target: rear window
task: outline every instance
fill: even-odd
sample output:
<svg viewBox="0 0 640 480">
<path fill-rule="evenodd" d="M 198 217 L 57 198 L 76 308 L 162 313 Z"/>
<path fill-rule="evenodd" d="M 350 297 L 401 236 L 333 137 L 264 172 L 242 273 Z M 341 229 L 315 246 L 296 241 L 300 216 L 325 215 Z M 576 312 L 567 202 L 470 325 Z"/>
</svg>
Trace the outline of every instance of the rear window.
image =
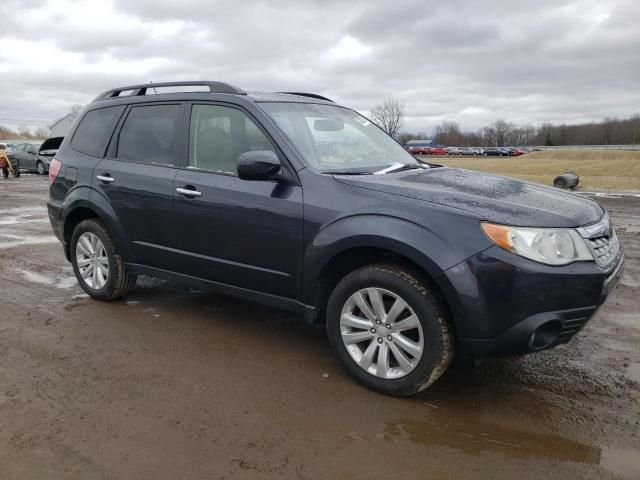
<svg viewBox="0 0 640 480">
<path fill-rule="evenodd" d="M 102 157 L 104 153 L 113 129 L 125 107 L 123 106 L 113 106 L 89 111 L 83 118 L 75 132 L 71 142 L 71 147 L 75 150 L 81 153 L 96 157 Z"/>
<path fill-rule="evenodd" d="M 140 106 L 131 109 L 120 131 L 116 158 L 152 164 L 165 165 L 175 165 L 177 142 L 182 106 L 174 104 L 164 105 Z"/>
</svg>

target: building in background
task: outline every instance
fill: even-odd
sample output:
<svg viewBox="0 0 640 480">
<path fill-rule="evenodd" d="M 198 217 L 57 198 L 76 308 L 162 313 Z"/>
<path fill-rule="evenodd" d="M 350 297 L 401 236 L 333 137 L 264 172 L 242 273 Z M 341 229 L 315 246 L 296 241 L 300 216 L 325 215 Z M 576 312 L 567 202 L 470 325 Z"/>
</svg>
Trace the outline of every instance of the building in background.
<svg viewBox="0 0 640 480">
<path fill-rule="evenodd" d="M 435 141 L 436 140 L 426 139 L 423 139 L 419 140 L 410 140 L 405 143 L 405 148 L 416 147 L 436 147 L 437 145 Z"/>
</svg>

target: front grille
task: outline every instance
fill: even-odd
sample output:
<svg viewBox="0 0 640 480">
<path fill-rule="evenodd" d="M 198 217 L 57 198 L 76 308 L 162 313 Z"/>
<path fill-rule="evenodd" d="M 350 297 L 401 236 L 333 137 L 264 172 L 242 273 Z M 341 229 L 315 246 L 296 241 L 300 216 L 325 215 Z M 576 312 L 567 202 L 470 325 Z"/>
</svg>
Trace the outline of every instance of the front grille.
<svg viewBox="0 0 640 480">
<path fill-rule="evenodd" d="M 599 222 L 588 226 L 578 228 L 579 233 L 582 235 L 593 254 L 597 264 L 604 269 L 609 269 L 613 264 L 620 250 L 620 243 L 607 213 Z"/>
<path fill-rule="evenodd" d="M 562 327 L 560 333 L 557 338 L 554 342 L 555 345 L 568 342 L 575 334 L 581 330 L 586 323 L 589 317 L 584 317 L 582 318 L 563 320 Z"/>
<path fill-rule="evenodd" d="M 614 231 L 609 237 L 604 236 L 596 238 L 590 238 L 588 240 L 597 262 L 599 266 L 605 267 L 609 266 L 613 260 L 614 260 L 619 249 L 619 241 Z"/>
</svg>

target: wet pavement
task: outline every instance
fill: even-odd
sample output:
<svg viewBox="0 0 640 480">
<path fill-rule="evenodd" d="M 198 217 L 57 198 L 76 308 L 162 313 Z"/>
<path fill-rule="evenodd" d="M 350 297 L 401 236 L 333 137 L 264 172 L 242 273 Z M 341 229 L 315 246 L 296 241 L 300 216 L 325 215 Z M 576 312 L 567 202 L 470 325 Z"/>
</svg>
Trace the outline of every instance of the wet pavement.
<svg viewBox="0 0 640 480">
<path fill-rule="evenodd" d="M 307 326 L 289 314 L 142 276 L 135 291 L 124 299 L 110 303 L 92 302 L 80 289 L 49 226 L 45 206 L 49 185 L 44 177 L 23 175 L 20 179 L 0 180 L 0 477 L 4 479 L 82 479 L 117 478 L 189 479 L 338 478 L 360 479 L 529 478 L 640 478 L 640 197 L 598 197 L 609 210 L 626 249 L 626 270 L 620 286 L 584 330 L 567 345 L 526 357 L 489 361 L 474 369 L 452 368 L 428 391 L 409 399 L 388 398 L 359 387 L 341 370 L 322 331 Z"/>
</svg>

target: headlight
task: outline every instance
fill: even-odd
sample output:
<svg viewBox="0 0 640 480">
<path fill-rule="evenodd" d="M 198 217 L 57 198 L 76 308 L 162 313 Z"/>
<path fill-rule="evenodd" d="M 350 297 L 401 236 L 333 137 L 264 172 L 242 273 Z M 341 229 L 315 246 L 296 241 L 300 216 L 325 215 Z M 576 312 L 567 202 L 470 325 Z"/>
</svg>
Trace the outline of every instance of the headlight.
<svg viewBox="0 0 640 480">
<path fill-rule="evenodd" d="M 588 247 L 575 229 L 541 228 L 512 227 L 486 223 L 481 223 L 484 233 L 496 244 L 506 250 L 532 260 L 549 265 L 565 265 L 577 261 L 593 261 L 594 259 Z"/>
</svg>

